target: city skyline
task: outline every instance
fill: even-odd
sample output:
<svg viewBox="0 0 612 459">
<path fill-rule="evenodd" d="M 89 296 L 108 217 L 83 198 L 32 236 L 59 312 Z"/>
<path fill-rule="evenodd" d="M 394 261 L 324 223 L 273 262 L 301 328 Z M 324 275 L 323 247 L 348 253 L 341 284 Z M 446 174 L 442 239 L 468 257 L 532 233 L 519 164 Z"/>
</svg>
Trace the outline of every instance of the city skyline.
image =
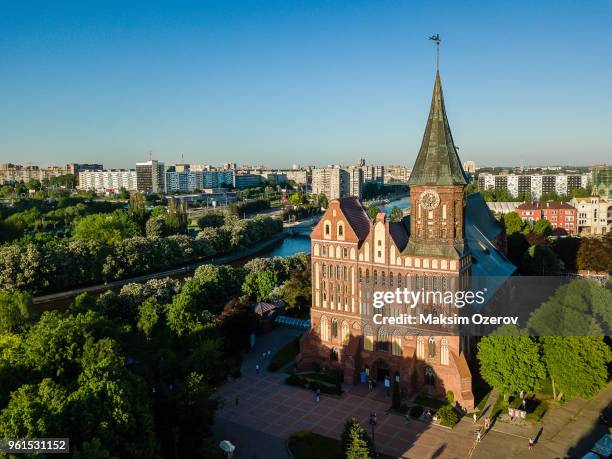
<svg viewBox="0 0 612 459">
<path fill-rule="evenodd" d="M 430 6 L 384 3 L 347 5 L 333 2 L 304 5 L 268 2 L 260 4 L 150 5 L 146 12 L 131 4 L 117 13 L 116 5 L 4 5 L 0 23 L 6 33 L 0 44 L 5 59 L 0 82 L 7 92 L 0 114 L 0 162 L 51 164 L 99 162 L 110 168 L 133 168 L 135 163 L 153 157 L 165 162 L 263 164 L 272 168 L 289 167 L 294 163 L 322 166 L 332 163 L 352 164 L 362 156 L 370 163 L 412 165 L 419 149 L 435 70 L 435 48 L 426 38 L 437 31 L 442 35 L 441 72 L 453 134 L 462 157 L 484 165 L 589 165 L 610 161 L 612 141 L 605 133 L 612 116 L 606 109 L 612 99 L 612 64 L 608 58 L 612 35 L 605 25 L 612 15 L 609 3 L 597 1 L 579 5 L 569 2 L 532 5 L 487 4 L 467 13 L 451 3 Z"/>
</svg>

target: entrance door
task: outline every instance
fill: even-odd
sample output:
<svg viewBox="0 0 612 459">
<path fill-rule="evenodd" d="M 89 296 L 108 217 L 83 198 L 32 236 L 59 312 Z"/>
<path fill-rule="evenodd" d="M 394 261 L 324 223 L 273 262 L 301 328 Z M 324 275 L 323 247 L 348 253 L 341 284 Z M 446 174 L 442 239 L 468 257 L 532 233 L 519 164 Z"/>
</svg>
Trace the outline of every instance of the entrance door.
<svg viewBox="0 0 612 459">
<path fill-rule="evenodd" d="M 382 382 L 384 382 L 385 378 L 385 377 L 389 377 L 390 375 L 389 369 L 381 368 L 379 367 L 377 370 L 377 381 Z"/>
</svg>

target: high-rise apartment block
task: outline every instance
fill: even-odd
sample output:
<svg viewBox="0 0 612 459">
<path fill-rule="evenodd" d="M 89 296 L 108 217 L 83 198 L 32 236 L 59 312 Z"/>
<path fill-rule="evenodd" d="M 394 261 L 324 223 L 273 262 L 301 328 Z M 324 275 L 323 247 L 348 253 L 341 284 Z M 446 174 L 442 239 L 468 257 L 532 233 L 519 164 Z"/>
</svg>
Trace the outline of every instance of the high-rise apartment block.
<svg viewBox="0 0 612 459">
<path fill-rule="evenodd" d="M 544 175 L 539 174 L 527 175 L 517 175 L 513 174 L 503 175 L 481 174 L 478 177 L 478 186 L 480 190 L 495 189 L 506 189 L 512 197 L 525 196 L 537 200 L 545 193 L 556 193 L 559 195 L 569 195 L 574 188 L 586 188 L 590 178 L 590 174 L 566 174 Z"/>
<path fill-rule="evenodd" d="M 22 182 L 26 183 L 32 180 L 37 180 L 41 181 L 52 178 L 68 174 L 77 174 L 82 171 L 89 170 L 103 170 L 102 164 L 68 164 L 62 167 L 58 166 L 41 167 L 34 165 L 21 165 L 17 164 L 5 163 L 0 166 L 0 184 Z"/>
<path fill-rule="evenodd" d="M 149 160 L 149 161 L 136 164 L 137 190 L 146 193 L 161 193 L 165 191 L 165 176 L 164 163 L 156 160 Z"/>
<path fill-rule="evenodd" d="M 592 172 L 592 184 L 596 191 L 599 196 L 612 200 L 612 166 L 602 165 L 598 165 L 593 167 Z"/>
<path fill-rule="evenodd" d="M 137 191 L 137 176 L 135 170 L 131 170 L 117 169 L 118 170 L 83 171 L 79 173 L 79 184 L 77 188 L 81 190 L 92 190 L 98 192 L 118 192 L 123 188 L 128 191 Z"/>
<path fill-rule="evenodd" d="M 349 195 L 350 185 L 350 174 L 345 170 L 339 167 L 315 168 L 312 173 L 312 194 L 325 194 L 329 200 L 344 197 Z"/>
</svg>

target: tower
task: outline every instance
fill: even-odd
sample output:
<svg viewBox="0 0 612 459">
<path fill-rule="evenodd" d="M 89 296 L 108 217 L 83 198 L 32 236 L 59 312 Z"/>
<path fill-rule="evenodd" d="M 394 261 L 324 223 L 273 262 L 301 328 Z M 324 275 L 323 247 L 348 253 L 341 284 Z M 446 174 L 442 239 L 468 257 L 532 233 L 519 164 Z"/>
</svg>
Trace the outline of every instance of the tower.
<svg viewBox="0 0 612 459">
<path fill-rule="evenodd" d="M 422 143 L 409 180 L 411 208 L 410 225 L 410 240 L 405 250 L 406 254 L 421 256 L 431 256 L 455 259 L 462 257 L 466 250 L 464 224 L 464 210 L 465 206 L 464 191 L 467 181 L 455 147 L 446 114 L 440 75 L 437 70 L 430 110 Z"/>
</svg>

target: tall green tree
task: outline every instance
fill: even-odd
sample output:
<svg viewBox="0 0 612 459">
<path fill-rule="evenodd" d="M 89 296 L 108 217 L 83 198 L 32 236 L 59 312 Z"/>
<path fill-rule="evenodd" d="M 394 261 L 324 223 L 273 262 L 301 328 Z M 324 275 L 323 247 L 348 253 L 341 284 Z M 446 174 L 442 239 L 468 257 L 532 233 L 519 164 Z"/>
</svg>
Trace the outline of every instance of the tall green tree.
<svg viewBox="0 0 612 459">
<path fill-rule="evenodd" d="M 379 213 L 381 212 L 380 208 L 376 206 L 372 206 L 367 208 L 367 213 L 371 220 L 374 220 L 378 214 Z"/>
<path fill-rule="evenodd" d="M 94 241 L 103 244 L 111 245 L 120 242 L 124 239 L 140 235 L 141 230 L 138 224 L 133 220 L 129 216 L 124 210 L 117 210 L 110 214 L 93 214 L 82 218 L 76 223 L 73 234 L 74 239 L 88 241 Z"/>
<path fill-rule="evenodd" d="M 477 356 L 480 366 L 480 374 L 487 383 L 501 392 L 506 400 L 511 395 L 516 394 L 523 390 L 529 392 L 537 390 L 540 382 L 546 375 L 545 367 L 541 361 L 539 353 L 539 344 L 528 336 L 522 336 L 520 331 L 515 326 L 511 327 L 502 327 L 499 334 L 485 337 L 479 342 Z"/>
<path fill-rule="evenodd" d="M 559 276 L 562 272 L 564 267 L 562 261 L 550 247 L 543 245 L 536 245 L 529 248 L 523 256 L 522 265 L 522 272 L 525 274 L 535 276 Z"/>
<path fill-rule="evenodd" d="M 525 232 L 527 225 L 516 212 L 510 212 L 503 215 L 503 222 L 505 226 L 507 235 L 511 235 L 515 233 L 521 233 Z"/>
<path fill-rule="evenodd" d="M 19 331 L 32 317 L 32 298 L 27 292 L 13 291 L 15 292 L 0 291 L 0 333 Z"/>
<path fill-rule="evenodd" d="M 343 458 L 348 459 L 372 459 L 372 448 L 371 441 L 365 429 L 362 427 L 357 418 L 353 417 L 346 422 L 341 437 Z"/>
<path fill-rule="evenodd" d="M 604 340 L 602 336 L 544 336 L 540 338 L 543 344 L 543 359 L 552 382 L 554 399 L 560 400 L 564 396 L 568 398 L 578 397 L 591 398 L 607 385 L 608 377 L 608 365 L 612 360 L 612 353 L 609 346 Z"/>
<path fill-rule="evenodd" d="M 552 235 L 553 231 L 553 227 L 551 223 L 546 219 L 540 219 L 535 223 L 534 228 L 534 232 L 541 235 L 545 236 L 549 236 Z"/>
</svg>

